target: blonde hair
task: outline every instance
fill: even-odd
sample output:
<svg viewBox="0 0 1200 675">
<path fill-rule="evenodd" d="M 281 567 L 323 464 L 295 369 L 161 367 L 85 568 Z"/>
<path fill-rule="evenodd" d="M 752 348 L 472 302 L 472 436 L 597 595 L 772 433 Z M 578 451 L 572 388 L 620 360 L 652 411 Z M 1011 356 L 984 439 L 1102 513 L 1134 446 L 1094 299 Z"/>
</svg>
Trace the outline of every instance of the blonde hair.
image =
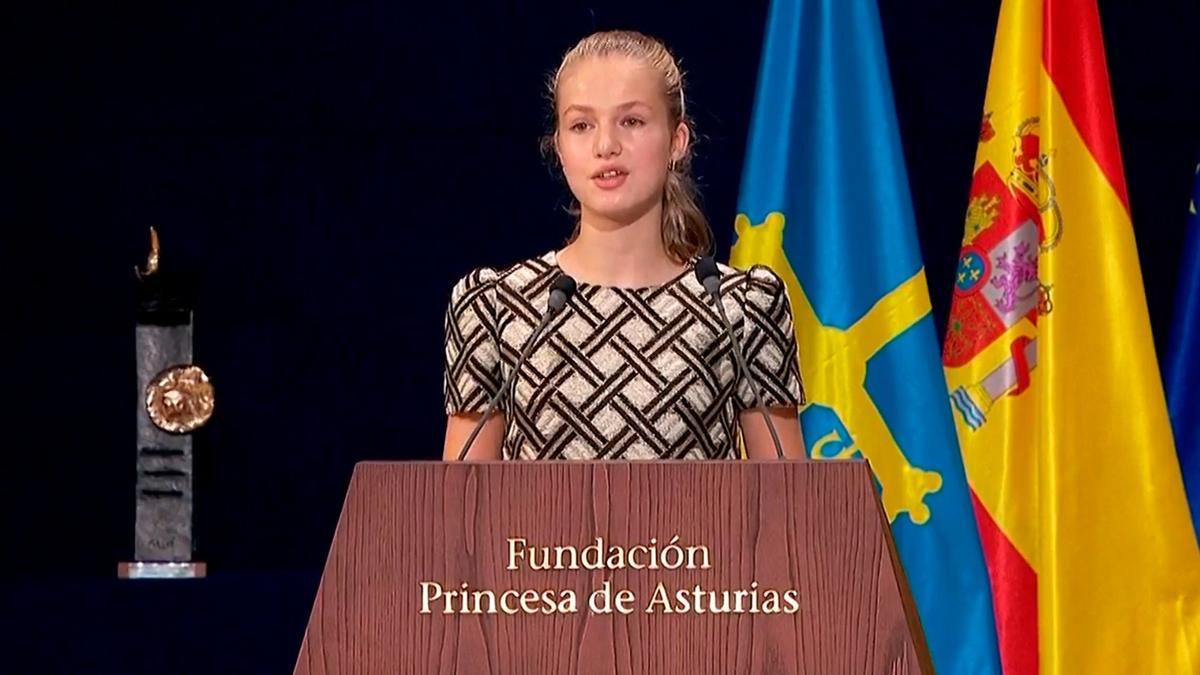
<svg viewBox="0 0 1200 675">
<path fill-rule="evenodd" d="M 638 59 L 662 75 L 670 125 L 673 130 L 681 123 L 693 128 L 687 117 L 682 73 L 675 59 L 663 43 L 656 39 L 635 31 L 606 31 L 595 33 L 584 38 L 565 54 L 559 67 L 547 83 L 553 122 L 552 130 L 542 141 L 543 155 L 554 159 L 555 138 L 558 130 L 557 99 L 561 77 L 568 68 L 586 59 L 616 55 Z M 687 152 L 669 165 L 663 196 L 662 238 L 667 254 L 679 264 L 711 252 L 713 238 L 709 224 L 699 206 L 696 185 L 690 174 L 692 153 L 690 143 Z M 574 201 L 568 211 L 578 218 L 580 211 L 578 201 Z M 573 241 L 579 236 L 580 224 L 578 220 L 569 241 Z"/>
</svg>

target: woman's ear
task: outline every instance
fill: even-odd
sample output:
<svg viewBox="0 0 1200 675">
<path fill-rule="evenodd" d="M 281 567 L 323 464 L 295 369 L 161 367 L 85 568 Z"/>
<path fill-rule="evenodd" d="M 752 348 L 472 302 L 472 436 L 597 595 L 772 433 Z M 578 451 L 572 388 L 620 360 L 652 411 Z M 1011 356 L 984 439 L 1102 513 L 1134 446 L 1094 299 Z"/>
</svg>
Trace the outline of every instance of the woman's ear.
<svg viewBox="0 0 1200 675">
<path fill-rule="evenodd" d="M 675 162 L 681 161 L 687 154 L 691 140 L 691 134 L 689 125 L 682 120 L 677 126 L 673 135 L 671 153 L 672 160 Z"/>
</svg>

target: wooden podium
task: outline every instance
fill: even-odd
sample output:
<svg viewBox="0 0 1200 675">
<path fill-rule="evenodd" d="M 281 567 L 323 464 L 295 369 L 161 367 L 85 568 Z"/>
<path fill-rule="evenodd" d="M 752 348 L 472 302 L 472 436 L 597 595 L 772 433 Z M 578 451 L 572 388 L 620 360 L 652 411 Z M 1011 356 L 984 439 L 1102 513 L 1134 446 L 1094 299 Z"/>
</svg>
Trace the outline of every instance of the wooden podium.
<svg viewBox="0 0 1200 675">
<path fill-rule="evenodd" d="M 764 461 L 360 463 L 354 471 L 295 668 L 297 674 L 486 673 L 932 673 L 928 651 L 868 469 L 862 461 Z M 799 607 L 785 601 L 790 590 Z"/>
</svg>

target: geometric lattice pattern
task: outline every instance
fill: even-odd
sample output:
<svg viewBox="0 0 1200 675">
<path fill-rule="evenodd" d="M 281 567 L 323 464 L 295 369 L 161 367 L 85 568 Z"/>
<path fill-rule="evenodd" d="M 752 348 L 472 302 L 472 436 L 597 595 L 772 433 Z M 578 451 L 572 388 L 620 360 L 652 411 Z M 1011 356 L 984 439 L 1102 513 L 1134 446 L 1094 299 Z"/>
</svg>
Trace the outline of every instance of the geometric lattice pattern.
<svg viewBox="0 0 1200 675">
<path fill-rule="evenodd" d="M 505 459 L 587 459 L 734 458 L 738 413 L 754 405 L 753 393 L 739 372 L 718 314 L 690 268 L 661 286 L 633 290 L 580 283 L 574 297 L 542 334 L 499 408 L 505 416 Z M 560 272 L 553 252 L 501 271 L 477 268 L 454 285 L 445 323 L 445 400 L 447 413 L 482 412 L 515 362 L 545 308 L 551 282 Z M 790 306 L 782 280 L 766 267 L 757 266 L 745 273 L 721 264 L 723 302 L 767 406 L 797 407 L 803 400 Z"/>
</svg>

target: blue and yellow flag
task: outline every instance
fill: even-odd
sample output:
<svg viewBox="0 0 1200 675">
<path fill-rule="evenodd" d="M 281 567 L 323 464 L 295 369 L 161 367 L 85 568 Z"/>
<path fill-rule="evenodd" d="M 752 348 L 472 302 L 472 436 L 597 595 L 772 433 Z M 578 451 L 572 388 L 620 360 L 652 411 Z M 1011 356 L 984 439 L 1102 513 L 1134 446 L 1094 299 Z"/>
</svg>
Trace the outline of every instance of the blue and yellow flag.
<svg viewBox="0 0 1200 675">
<path fill-rule="evenodd" d="M 866 457 L 872 466 L 938 673 L 1000 673 L 990 589 L 951 412 L 916 231 L 877 8 L 872 0 L 774 0 L 769 16 L 741 191 L 731 265 L 767 264 L 785 280 L 793 310 L 807 400 L 800 416 L 808 452 L 814 458 Z"/>
<path fill-rule="evenodd" d="M 1170 418 L 1190 509 L 1193 526 L 1200 540 L 1200 215 L 1196 212 L 1200 201 L 1200 163 L 1197 163 L 1192 197 L 1189 208 L 1188 230 L 1176 299 L 1171 339 L 1165 373 Z"/>
</svg>

